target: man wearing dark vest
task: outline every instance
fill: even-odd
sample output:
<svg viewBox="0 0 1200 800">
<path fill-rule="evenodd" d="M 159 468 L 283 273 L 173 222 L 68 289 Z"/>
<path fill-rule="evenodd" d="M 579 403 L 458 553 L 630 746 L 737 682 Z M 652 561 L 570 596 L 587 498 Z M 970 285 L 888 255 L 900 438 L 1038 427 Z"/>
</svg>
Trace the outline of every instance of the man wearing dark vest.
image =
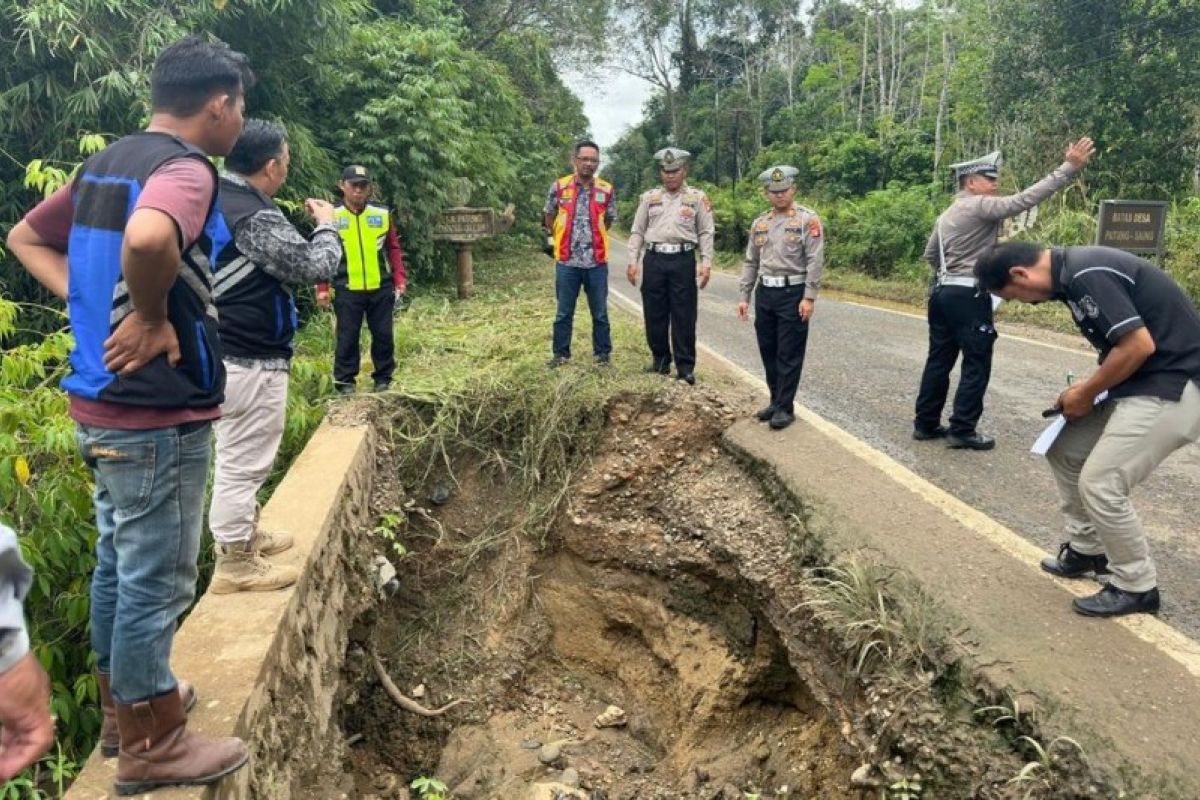
<svg viewBox="0 0 1200 800">
<path fill-rule="evenodd" d="M 393 315 L 396 304 L 406 292 L 406 271 L 391 209 L 383 205 L 369 202 L 372 185 L 368 171 L 363 166 L 352 165 L 345 168 L 339 185 L 344 201 L 334 208 L 335 223 L 341 235 L 344 250 L 343 269 L 334 281 L 335 292 L 333 302 L 337 323 L 334 381 L 338 391 L 344 394 L 352 393 L 360 366 L 359 338 L 364 316 L 371 335 L 372 378 L 375 392 L 389 389 L 395 367 L 393 331 Z M 317 286 L 317 302 L 324 307 L 329 303 L 328 284 Z"/>
<path fill-rule="evenodd" d="M 213 256 L 215 293 L 227 379 L 222 418 L 216 424 L 216 464 L 209 518 L 216 551 L 216 564 L 209 589 L 213 593 L 274 590 L 294 584 L 298 576 L 298 568 L 267 559 L 293 546 L 291 535 L 258 527 L 256 496 L 269 474 L 283 435 L 293 337 L 298 322 L 290 286 L 331 279 L 337 274 L 343 250 L 331 203 L 309 198 L 304 206 L 317 225 L 310 243 L 291 224 L 271 199 L 287 179 L 290 156 L 285 129 L 276 123 L 251 118 L 224 163 L 226 172 L 221 175 L 219 208 L 225 236 L 233 239 Z"/>
<path fill-rule="evenodd" d="M 194 598 L 212 422 L 219 417 L 225 380 L 208 254 L 196 245 L 206 236 L 215 247 L 223 242 L 216 218 L 217 175 L 207 156 L 228 154 L 242 129 L 245 88 L 254 80 L 243 54 L 188 36 L 163 50 L 151 73 L 151 116 L 147 130 L 122 138 L 86 160 L 72 182 L 29 213 L 9 234 L 8 246 L 29 272 L 53 293 L 66 299 L 74 341 L 70 373 L 63 381 L 83 458 L 94 473 L 98 563 L 91 584 L 90 632 L 97 665 L 102 711 L 101 750 L 117 756 L 116 793 L 135 795 L 161 786 L 210 784 L 243 766 L 249 755 L 238 738 L 211 739 L 187 731 L 186 709 L 196 701 L 196 691 L 173 676 L 170 659 L 175 626 Z"/>
</svg>

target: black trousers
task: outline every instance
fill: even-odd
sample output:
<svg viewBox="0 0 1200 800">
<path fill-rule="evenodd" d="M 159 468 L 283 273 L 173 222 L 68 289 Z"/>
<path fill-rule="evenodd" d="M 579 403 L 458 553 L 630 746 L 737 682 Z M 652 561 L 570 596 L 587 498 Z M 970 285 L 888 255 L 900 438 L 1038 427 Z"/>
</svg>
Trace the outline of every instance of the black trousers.
<svg viewBox="0 0 1200 800">
<path fill-rule="evenodd" d="M 774 288 L 759 285 L 755 292 L 755 332 L 770 394 L 771 406 L 794 413 L 794 402 L 804 363 L 809 327 L 809 323 L 800 319 L 799 306 L 804 296 L 804 285 Z"/>
<path fill-rule="evenodd" d="M 390 283 L 375 290 L 355 291 L 344 289 L 336 292 L 333 302 L 337 323 L 337 337 L 334 367 L 334 381 L 336 386 L 353 385 L 360 369 L 360 331 L 365 317 L 371 336 L 371 356 L 374 367 L 371 377 L 375 383 L 387 383 L 391 381 L 395 367 L 393 326 L 394 298 L 393 288 Z"/>
<path fill-rule="evenodd" d="M 983 400 L 989 381 L 996 332 L 993 323 L 993 309 L 990 295 L 970 287 L 941 286 L 933 288 L 928 305 L 929 350 L 916 403 L 914 424 L 917 429 L 930 430 L 938 426 L 949 389 L 949 376 L 961 351 L 962 357 L 961 373 L 950 422 L 951 432 L 958 435 L 968 435 L 974 432 L 983 411 Z"/>
<path fill-rule="evenodd" d="M 673 358 L 678 374 L 688 374 L 694 371 L 698 294 L 695 250 L 673 254 L 646 252 L 643 258 L 643 271 L 641 291 L 647 341 L 656 365 L 669 365 Z"/>
</svg>

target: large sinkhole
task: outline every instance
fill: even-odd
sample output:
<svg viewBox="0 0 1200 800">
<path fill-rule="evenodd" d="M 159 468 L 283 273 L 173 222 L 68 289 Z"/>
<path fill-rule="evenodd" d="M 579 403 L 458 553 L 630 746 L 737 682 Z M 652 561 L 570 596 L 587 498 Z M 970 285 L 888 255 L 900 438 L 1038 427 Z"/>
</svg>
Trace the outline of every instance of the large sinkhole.
<svg viewBox="0 0 1200 800">
<path fill-rule="evenodd" d="M 504 461 L 477 447 L 406 487 L 386 446 L 380 456 L 374 502 L 380 523 L 379 552 L 397 566 L 399 591 L 375 603 L 353 627 L 338 712 L 348 748 L 339 796 L 377 800 L 423 796 L 409 787 L 416 778 L 437 779 L 459 800 L 546 798 L 822 798 L 898 797 L 890 787 L 918 786 L 919 771 L 939 772 L 946 785 L 971 786 L 970 794 L 924 794 L 928 797 L 1013 797 L 1005 783 L 1021 766 L 995 746 L 994 734 L 948 718 L 932 694 L 895 680 L 874 684 L 853 674 L 855 662 L 803 613 L 803 517 L 779 508 L 778 498 L 720 447 L 720 433 L 736 415 L 719 395 L 672 390 L 657 398 L 617 400 L 607 410 L 608 428 L 556 505 L 548 524 L 530 527 L 537 505 L 517 491 Z M 432 717 L 397 706 L 395 690 L 430 710 L 452 707 Z M 399 557 L 391 538 L 408 548 Z"/>
</svg>

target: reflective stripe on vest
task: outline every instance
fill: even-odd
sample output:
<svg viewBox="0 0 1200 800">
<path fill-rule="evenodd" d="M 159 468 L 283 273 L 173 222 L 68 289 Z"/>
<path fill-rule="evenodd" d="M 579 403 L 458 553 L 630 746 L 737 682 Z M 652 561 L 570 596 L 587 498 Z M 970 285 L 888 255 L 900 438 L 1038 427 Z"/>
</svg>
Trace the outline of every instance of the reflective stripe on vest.
<svg viewBox="0 0 1200 800">
<path fill-rule="evenodd" d="M 344 206 L 336 206 L 334 214 L 337 227 L 342 240 L 346 263 L 347 285 L 350 290 L 361 291 L 378 289 L 382 283 L 382 250 L 390 225 L 389 211 L 384 207 L 368 204 L 361 213 L 355 214 Z"/>
<path fill-rule="evenodd" d="M 558 197 L 558 207 L 553 229 L 555 258 L 562 263 L 570 260 L 570 239 L 574 223 L 577 198 L 575 193 L 577 186 L 574 175 L 567 175 L 556 180 L 556 193 Z M 597 264 L 606 264 L 609 240 L 605 214 L 612 197 L 612 185 L 603 179 L 594 177 L 588 205 L 591 225 L 594 260 Z"/>
</svg>

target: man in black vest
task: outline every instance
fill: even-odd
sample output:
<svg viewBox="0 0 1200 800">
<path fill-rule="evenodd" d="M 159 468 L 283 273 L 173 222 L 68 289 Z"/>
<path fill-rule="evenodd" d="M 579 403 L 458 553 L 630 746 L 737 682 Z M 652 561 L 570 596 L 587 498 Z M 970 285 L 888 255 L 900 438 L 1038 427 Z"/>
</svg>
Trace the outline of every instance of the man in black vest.
<svg viewBox="0 0 1200 800">
<path fill-rule="evenodd" d="M 151 73 L 151 117 L 147 129 L 114 142 L 82 164 L 74 180 L 28 214 L 9 234 L 9 249 L 42 284 L 67 302 L 74 342 L 70 373 L 63 381 L 82 454 L 96 479 L 97 565 L 91 584 L 90 633 L 96 660 L 102 710 L 101 751 L 117 756 L 116 793 L 137 794 L 162 786 L 211 784 L 241 767 L 249 757 L 245 743 L 234 737 L 215 739 L 188 732 L 186 710 L 196 699 L 196 691 L 172 675 L 170 657 L 176 624 L 194 599 L 212 421 L 219 417 L 225 381 L 208 254 L 198 246 L 207 229 L 215 233 L 217 176 L 208 156 L 228 154 L 242 129 L 245 91 L 254 78 L 243 55 L 190 35 L 163 50 Z"/>
<path fill-rule="evenodd" d="M 287 550 L 294 543 L 290 534 L 259 528 L 256 523 L 256 496 L 269 474 L 284 431 L 290 361 L 297 318 L 290 286 L 331 279 L 338 271 L 343 249 L 330 202 L 311 198 L 305 201 L 306 210 L 317 225 L 310 243 L 296 230 L 271 199 L 286 180 L 291 159 L 285 129 L 276 123 L 251 118 L 224 163 L 226 172 L 221 175 L 219 210 L 232 240 L 212 256 L 215 274 L 214 283 L 227 380 L 222 417 L 216 424 L 216 465 L 209 519 L 216 550 L 216 564 L 209 590 L 214 593 L 275 590 L 293 584 L 299 575 L 296 566 L 271 562 L 267 557 Z"/>
</svg>

